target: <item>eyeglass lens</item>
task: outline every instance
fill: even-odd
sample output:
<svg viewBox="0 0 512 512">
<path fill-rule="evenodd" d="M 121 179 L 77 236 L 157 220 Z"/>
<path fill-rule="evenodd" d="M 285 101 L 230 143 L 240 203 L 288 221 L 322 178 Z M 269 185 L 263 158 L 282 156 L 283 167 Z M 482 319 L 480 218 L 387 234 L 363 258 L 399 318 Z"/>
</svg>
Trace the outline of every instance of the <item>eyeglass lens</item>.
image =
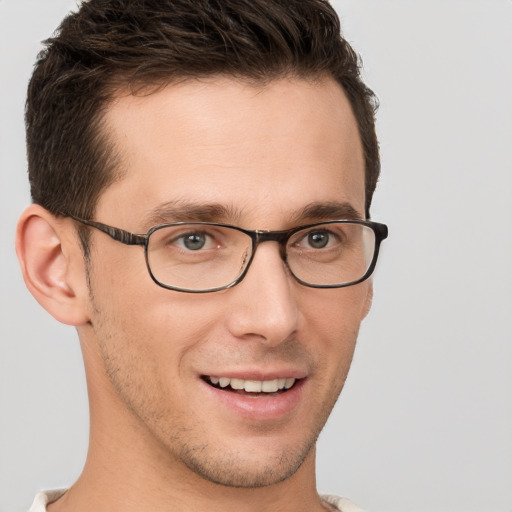
<svg viewBox="0 0 512 512">
<path fill-rule="evenodd" d="M 164 226 L 151 233 L 147 249 L 148 266 L 154 278 L 162 285 L 183 290 L 202 291 L 225 287 L 236 281 L 245 270 L 251 259 L 253 248 L 252 238 L 244 232 L 228 226 L 190 224 Z M 292 234 L 287 241 L 285 251 L 287 264 L 291 272 L 302 282 L 314 286 L 342 285 L 359 280 L 367 273 L 375 254 L 376 238 L 373 229 L 362 224 L 342 222 L 323 224 L 305 228 Z"/>
</svg>

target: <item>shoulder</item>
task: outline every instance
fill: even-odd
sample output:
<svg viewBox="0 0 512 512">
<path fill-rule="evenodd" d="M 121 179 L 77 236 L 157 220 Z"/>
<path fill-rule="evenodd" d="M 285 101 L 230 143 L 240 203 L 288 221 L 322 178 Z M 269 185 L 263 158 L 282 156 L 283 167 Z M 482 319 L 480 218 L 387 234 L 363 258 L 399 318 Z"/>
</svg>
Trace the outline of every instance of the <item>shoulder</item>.
<svg viewBox="0 0 512 512">
<path fill-rule="evenodd" d="M 365 511 L 346 498 L 343 498 L 332 495 L 322 495 L 321 497 L 323 501 L 333 506 L 340 512 L 363 512 Z"/>
<path fill-rule="evenodd" d="M 28 512 L 46 512 L 46 508 L 48 504 L 54 502 L 59 498 L 65 493 L 67 489 L 57 489 L 59 490 L 43 491 L 38 493 L 35 498 Z"/>
</svg>

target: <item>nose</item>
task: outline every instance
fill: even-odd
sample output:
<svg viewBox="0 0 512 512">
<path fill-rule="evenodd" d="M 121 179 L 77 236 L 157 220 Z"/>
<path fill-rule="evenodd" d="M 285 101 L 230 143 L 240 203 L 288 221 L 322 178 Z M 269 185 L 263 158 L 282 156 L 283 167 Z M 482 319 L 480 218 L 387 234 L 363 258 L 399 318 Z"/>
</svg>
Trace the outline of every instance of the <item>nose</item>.
<svg viewBox="0 0 512 512">
<path fill-rule="evenodd" d="M 299 318 L 299 311 L 296 294 L 297 284 L 287 268 L 280 254 L 278 242 L 267 242 L 259 245 L 247 274 L 241 282 L 229 291 L 232 295 L 232 302 L 227 319 L 228 328 L 232 335 L 240 339 L 256 339 L 269 345 L 276 345 L 290 338 L 296 331 Z"/>
</svg>

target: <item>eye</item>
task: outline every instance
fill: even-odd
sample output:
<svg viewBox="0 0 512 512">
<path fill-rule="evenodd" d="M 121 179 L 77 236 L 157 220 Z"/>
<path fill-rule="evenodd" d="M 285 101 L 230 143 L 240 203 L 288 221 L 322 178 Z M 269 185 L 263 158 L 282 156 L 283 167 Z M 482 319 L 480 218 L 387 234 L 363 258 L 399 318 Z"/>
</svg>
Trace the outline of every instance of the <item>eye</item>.
<svg viewBox="0 0 512 512">
<path fill-rule="evenodd" d="M 302 231 L 297 240 L 292 244 L 304 250 L 313 249 L 319 250 L 329 248 L 339 242 L 339 239 L 333 231 L 323 228 L 319 229 L 318 228 L 303 232 Z"/>
<path fill-rule="evenodd" d="M 179 247 L 191 251 L 198 251 L 206 248 L 210 248 L 214 242 L 211 236 L 204 232 L 198 231 L 183 234 L 173 240 L 173 243 Z"/>
<path fill-rule="evenodd" d="M 308 245 L 313 248 L 320 249 L 324 248 L 328 245 L 330 238 L 331 234 L 324 230 L 319 231 L 314 231 L 309 233 L 306 238 Z"/>
</svg>

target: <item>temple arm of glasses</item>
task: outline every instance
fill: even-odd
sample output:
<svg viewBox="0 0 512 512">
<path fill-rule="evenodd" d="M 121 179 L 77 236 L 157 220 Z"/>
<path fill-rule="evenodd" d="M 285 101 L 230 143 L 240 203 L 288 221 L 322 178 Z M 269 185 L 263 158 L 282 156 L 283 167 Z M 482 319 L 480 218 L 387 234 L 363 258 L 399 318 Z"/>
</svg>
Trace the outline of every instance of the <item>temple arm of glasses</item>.
<svg viewBox="0 0 512 512">
<path fill-rule="evenodd" d="M 103 232 L 115 240 L 127 245 L 138 245 L 145 246 L 147 239 L 147 235 L 136 234 L 98 222 L 85 220 L 71 215 L 67 216 L 84 225 L 95 228 Z"/>
</svg>

